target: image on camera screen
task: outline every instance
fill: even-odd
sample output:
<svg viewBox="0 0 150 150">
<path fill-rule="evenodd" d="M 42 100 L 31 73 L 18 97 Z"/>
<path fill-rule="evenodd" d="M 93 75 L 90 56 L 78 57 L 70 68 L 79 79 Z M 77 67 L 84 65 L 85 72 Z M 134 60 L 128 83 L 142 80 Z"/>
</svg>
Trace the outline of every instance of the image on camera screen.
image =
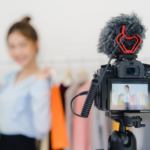
<svg viewBox="0 0 150 150">
<path fill-rule="evenodd" d="M 118 83 L 120 84 L 114 84 L 113 82 L 112 86 L 111 97 L 110 109 L 113 110 L 145 110 L 149 109 L 148 94 L 148 84 L 124 84 Z"/>
</svg>

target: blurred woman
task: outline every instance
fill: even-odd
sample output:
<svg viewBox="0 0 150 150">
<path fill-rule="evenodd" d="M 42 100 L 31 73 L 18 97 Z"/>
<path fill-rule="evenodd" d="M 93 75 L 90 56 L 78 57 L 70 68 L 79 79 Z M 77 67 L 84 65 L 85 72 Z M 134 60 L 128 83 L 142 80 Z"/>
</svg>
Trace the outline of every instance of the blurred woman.
<svg viewBox="0 0 150 150">
<path fill-rule="evenodd" d="M 124 102 L 130 103 L 130 97 L 131 93 L 130 95 L 130 90 L 128 85 L 125 85 L 124 88 L 125 92 L 126 92 L 124 96 Z"/>
<path fill-rule="evenodd" d="M 34 28 L 29 24 L 30 18 L 26 17 L 21 21 L 16 23 L 11 26 L 8 32 L 7 37 L 8 50 L 10 55 L 16 62 L 22 66 L 22 70 L 17 72 L 10 72 L 4 76 L 4 83 L 1 89 L 0 94 L 0 150 L 35 150 L 35 139 L 41 139 L 49 133 L 50 127 L 50 81 L 49 83 L 50 74 L 48 68 L 42 71 L 38 66 L 36 62 L 36 58 L 38 50 L 38 37 L 36 32 Z"/>
</svg>

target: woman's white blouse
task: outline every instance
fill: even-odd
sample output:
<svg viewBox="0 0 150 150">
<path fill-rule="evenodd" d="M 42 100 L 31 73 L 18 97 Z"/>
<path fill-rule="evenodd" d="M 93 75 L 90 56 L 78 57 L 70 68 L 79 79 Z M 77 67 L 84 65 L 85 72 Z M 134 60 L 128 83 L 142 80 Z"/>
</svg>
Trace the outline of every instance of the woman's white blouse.
<svg viewBox="0 0 150 150">
<path fill-rule="evenodd" d="M 51 116 L 50 109 L 50 81 L 46 79 L 38 80 L 37 81 L 35 75 L 29 77 L 17 83 L 14 83 L 15 79 L 16 79 L 17 73 L 11 72 L 6 75 L 4 80 L 5 82 L 1 88 L 0 93 L 0 132 L 1 134 L 10 135 L 17 135 L 19 134 L 24 135 L 28 137 L 39 139 L 41 139 L 49 133 L 50 127 Z"/>
</svg>

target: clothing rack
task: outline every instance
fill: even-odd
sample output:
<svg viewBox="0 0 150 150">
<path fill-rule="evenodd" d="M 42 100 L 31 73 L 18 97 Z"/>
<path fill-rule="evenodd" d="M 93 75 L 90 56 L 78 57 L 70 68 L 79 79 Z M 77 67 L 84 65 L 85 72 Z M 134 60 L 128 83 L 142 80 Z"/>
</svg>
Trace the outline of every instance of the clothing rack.
<svg viewBox="0 0 150 150">
<path fill-rule="evenodd" d="M 95 62 L 106 61 L 107 59 L 106 55 L 105 57 L 103 56 L 104 57 L 100 56 L 86 57 L 73 57 L 69 58 L 69 56 L 67 57 L 57 57 L 49 58 L 37 59 L 38 64 L 39 63 L 44 63 L 42 64 L 48 63 L 52 64 L 59 63 L 75 63 L 90 62 Z M 15 63 L 14 62 L 13 60 L 9 60 L 5 59 L 7 60 L 3 59 L 5 60 L 0 60 L 0 65 L 7 64 L 5 65 L 10 64 L 10 65 Z"/>
<path fill-rule="evenodd" d="M 86 56 L 83 57 L 79 56 L 73 57 L 66 56 L 68 57 L 63 56 L 59 57 L 60 56 L 56 57 L 51 56 L 53 57 L 51 58 L 44 58 L 40 59 L 42 58 L 37 59 L 37 62 L 41 64 L 53 64 L 68 63 L 85 63 L 90 62 L 91 64 L 91 62 L 95 63 L 106 62 L 107 64 L 108 58 L 106 55 L 99 54 L 96 56 L 88 56 L 84 57 Z M 4 60 L 0 60 L 0 65 L 13 65 L 15 64 L 13 60 L 5 59 Z M 138 55 L 138 60 L 143 60 L 149 62 L 149 56 L 148 56 L 141 54 L 143 55 Z"/>
</svg>

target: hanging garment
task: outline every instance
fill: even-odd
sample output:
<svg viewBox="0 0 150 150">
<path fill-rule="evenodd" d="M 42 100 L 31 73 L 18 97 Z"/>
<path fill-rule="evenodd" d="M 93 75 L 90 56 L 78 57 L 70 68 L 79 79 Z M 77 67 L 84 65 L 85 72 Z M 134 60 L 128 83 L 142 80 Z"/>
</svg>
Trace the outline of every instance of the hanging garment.
<svg viewBox="0 0 150 150">
<path fill-rule="evenodd" d="M 72 150 L 91 150 L 90 128 L 90 124 L 91 120 L 90 117 L 90 113 L 88 118 L 83 118 L 73 115 L 73 129 L 72 146 Z M 86 98 L 86 96 L 79 96 L 81 97 L 77 97 L 74 103 L 74 111 L 79 114 L 80 114 Z M 86 83 L 80 87 L 76 94 L 79 94 L 80 92 L 89 90 L 90 84 L 92 83 L 88 82 Z"/>
<path fill-rule="evenodd" d="M 124 100 L 120 99 L 122 100 L 119 100 L 118 104 L 121 105 L 125 105 Z"/>
<path fill-rule="evenodd" d="M 70 103 L 72 98 L 76 95 L 77 91 L 80 87 L 82 85 L 87 81 L 87 79 L 80 76 L 76 82 L 71 86 L 68 88 L 65 94 L 65 109 L 66 107 L 65 111 L 65 115 L 67 127 L 67 131 L 69 139 L 70 145 L 70 147 L 65 149 L 66 150 L 72 150 L 72 123 L 73 119 L 72 121 L 73 114 L 70 108 Z"/>
<path fill-rule="evenodd" d="M 143 101 L 144 95 L 144 93 L 142 93 L 142 105 L 144 105 L 144 99 Z"/>
<path fill-rule="evenodd" d="M 137 105 L 137 94 L 135 94 L 133 95 L 134 99 L 133 97 L 134 101 L 134 105 Z"/>
<path fill-rule="evenodd" d="M 149 136 L 149 138 L 150 138 L 149 134 L 150 136 L 149 132 L 150 133 L 148 129 L 145 133 L 146 128 L 147 130 L 147 124 L 146 127 L 139 128 L 131 127 L 130 129 L 133 133 L 135 135 L 136 139 L 137 143 L 136 141 L 137 145 L 137 150 L 149 150 L 149 147 L 146 146 L 150 145 L 149 139 L 147 139 L 145 138 Z M 146 142 L 147 141 L 149 142 Z"/>
<path fill-rule="evenodd" d="M 61 97 L 63 105 L 64 113 L 65 111 L 65 93 L 69 86 L 65 86 L 64 84 L 60 84 L 60 87 Z"/>
<path fill-rule="evenodd" d="M 130 97 L 130 105 L 133 105 L 133 98 L 131 94 Z"/>
<path fill-rule="evenodd" d="M 140 98 L 140 105 L 143 105 L 143 94 L 145 93 L 141 93 Z"/>
<path fill-rule="evenodd" d="M 135 105 L 135 96 L 136 95 L 132 94 L 133 105 Z"/>
<path fill-rule="evenodd" d="M 38 141 L 40 142 L 36 144 L 38 144 L 38 148 L 35 150 L 52 150 L 50 149 L 49 148 L 49 144 L 50 146 L 49 140 L 50 142 L 49 138 L 50 139 L 49 135 L 47 136 L 43 139 L 40 141 Z"/>
<path fill-rule="evenodd" d="M 137 105 L 140 105 L 140 95 L 142 94 L 138 93 L 137 96 Z"/>
<path fill-rule="evenodd" d="M 143 99 L 143 103 L 144 105 L 148 105 L 148 100 L 146 94 L 144 92 Z"/>
<path fill-rule="evenodd" d="M 141 150 L 149 150 L 150 149 L 150 141 L 149 140 L 150 140 L 150 122 L 143 122 L 146 125 L 143 129 L 144 130 L 143 136 L 141 136 L 139 134 L 140 140 L 142 141 L 142 149 Z M 138 132 L 138 131 L 137 131 Z M 140 150 L 140 149 L 139 149 Z"/>
<path fill-rule="evenodd" d="M 72 85 L 72 84 L 74 80 L 72 75 L 72 71 L 69 69 L 67 69 L 62 80 L 62 84 L 60 84 L 60 88 L 63 105 L 64 111 L 65 113 L 65 93 L 69 86 Z"/>
<path fill-rule="evenodd" d="M 92 108 L 91 117 L 91 142 L 92 140 L 91 146 L 91 150 L 100 149 L 107 149 L 108 147 L 108 140 L 110 133 L 111 135 L 112 127 L 112 120 L 105 116 L 105 111 L 102 111 L 98 110 L 93 104 Z"/>
<path fill-rule="evenodd" d="M 53 86 L 51 90 L 51 105 L 52 115 L 52 119 L 51 136 L 51 148 L 54 150 L 62 149 L 68 147 L 69 145 L 69 144 L 67 136 L 67 132 L 66 128 L 65 117 L 62 104 L 61 96 L 59 87 Z"/>
</svg>

